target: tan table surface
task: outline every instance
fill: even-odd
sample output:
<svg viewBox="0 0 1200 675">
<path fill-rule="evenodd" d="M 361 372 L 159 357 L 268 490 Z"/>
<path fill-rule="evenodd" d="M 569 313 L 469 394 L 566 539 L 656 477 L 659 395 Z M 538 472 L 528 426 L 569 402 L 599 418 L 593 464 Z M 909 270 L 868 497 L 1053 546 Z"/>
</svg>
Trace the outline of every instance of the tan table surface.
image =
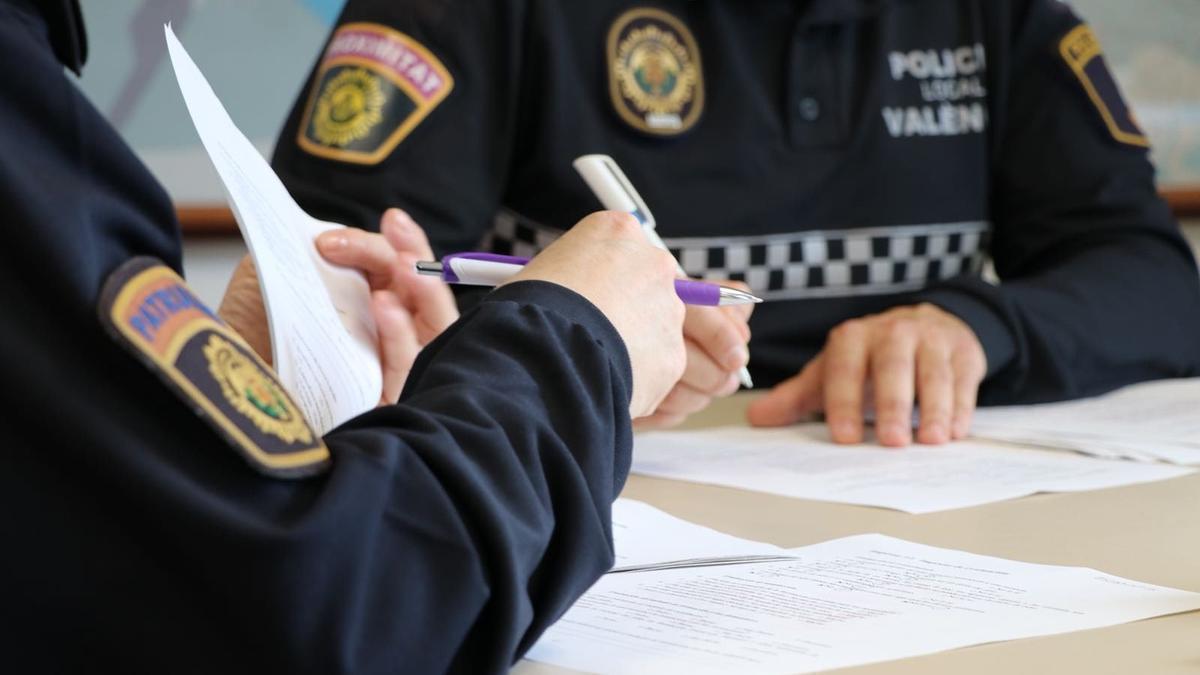
<svg viewBox="0 0 1200 675">
<path fill-rule="evenodd" d="M 685 519 L 749 539 L 795 547 L 855 534 L 876 532 L 921 543 L 1029 562 L 1091 567 L 1130 579 L 1200 592 L 1200 473 L 1171 480 L 1083 493 L 1041 495 L 964 509 L 920 515 L 881 509 L 795 499 L 733 489 L 631 475 L 622 496 L 644 501 Z M 992 644 L 836 671 L 856 675 L 966 675 L 1049 673 L 1200 675 L 1200 611 L 1101 629 Z M 693 428 L 737 423 L 752 394 L 721 401 L 688 425 Z M 517 675 L 541 675 L 576 672 L 523 660 L 512 672 Z"/>
</svg>

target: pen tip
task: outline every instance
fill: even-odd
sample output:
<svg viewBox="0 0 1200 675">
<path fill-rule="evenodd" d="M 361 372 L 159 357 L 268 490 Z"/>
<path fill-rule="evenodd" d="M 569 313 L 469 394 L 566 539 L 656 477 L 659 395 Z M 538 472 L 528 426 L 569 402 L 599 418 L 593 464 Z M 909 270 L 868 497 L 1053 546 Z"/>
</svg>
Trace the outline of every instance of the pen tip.
<svg viewBox="0 0 1200 675">
<path fill-rule="evenodd" d="M 727 287 L 721 287 L 720 292 L 721 304 L 755 304 L 762 303 L 763 299 L 744 291 Z"/>
</svg>

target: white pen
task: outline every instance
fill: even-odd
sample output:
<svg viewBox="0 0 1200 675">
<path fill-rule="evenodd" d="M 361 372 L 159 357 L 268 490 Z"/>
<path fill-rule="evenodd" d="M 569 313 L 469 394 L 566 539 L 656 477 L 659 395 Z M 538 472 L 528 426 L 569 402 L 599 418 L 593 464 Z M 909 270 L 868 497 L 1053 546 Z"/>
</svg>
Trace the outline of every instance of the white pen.
<svg viewBox="0 0 1200 675">
<path fill-rule="evenodd" d="M 613 159 L 606 155 L 592 154 L 579 157 L 573 163 L 574 167 L 603 205 L 605 209 L 629 213 L 638 220 L 645 235 L 651 244 L 663 250 L 669 250 L 657 233 L 655 219 L 638 193 Z M 748 389 L 753 388 L 753 382 L 747 367 L 742 367 L 738 374 L 741 384 Z M 687 273 L 676 260 L 678 274 L 682 277 L 688 277 Z"/>
<path fill-rule="evenodd" d="M 479 252 L 466 252 L 447 255 L 440 261 L 419 261 L 414 264 L 418 274 L 437 276 L 447 283 L 455 284 L 495 286 L 503 283 L 522 270 L 530 259 L 526 258 Z M 703 306 L 722 306 L 760 303 L 761 299 L 742 290 L 702 281 L 687 279 L 675 279 L 674 284 L 676 294 L 685 304 Z"/>
</svg>

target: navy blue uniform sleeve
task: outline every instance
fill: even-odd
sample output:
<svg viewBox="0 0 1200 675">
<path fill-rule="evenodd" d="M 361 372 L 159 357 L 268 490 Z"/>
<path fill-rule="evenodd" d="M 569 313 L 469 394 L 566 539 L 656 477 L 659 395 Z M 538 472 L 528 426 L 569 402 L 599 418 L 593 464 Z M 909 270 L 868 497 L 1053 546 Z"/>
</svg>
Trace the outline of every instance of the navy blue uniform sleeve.
<svg viewBox="0 0 1200 675">
<path fill-rule="evenodd" d="M 300 659 L 286 666 L 325 672 L 403 662 L 405 672 L 497 672 L 506 669 L 556 617 L 612 564 L 610 508 L 629 467 L 631 436 L 627 415 L 632 374 L 619 337 L 603 317 L 579 296 L 551 284 L 528 282 L 500 288 L 422 353 L 399 403 L 360 417 L 326 436 L 336 465 L 304 519 L 324 526 L 293 530 L 291 546 L 269 547 L 254 563 L 265 577 L 303 552 L 311 577 L 272 600 L 274 618 L 284 617 L 282 643 L 297 646 Z M 315 644 L 306 635 L 319 624 L 323 639 Z"/>
<path fill-rule="evenodd" d="M 416 363 L 400 402 L 357 417 L 325 437 L 334 459 L 327 474 L 302 480 L 277 480 L 258 473 L 186 402 L 105 332 L 96 316 L 104 278 L 132 256 L 155 256 L 178 270 L 180 244 L 169 201 L 163 190 L 61 71 L 35 5 L 0 0 L 0 57 L 20 66 L 0 73 L 0 196 L 5 206 L 8 242 L 0 251 L 0 367 L 15 395 L 5 400 L 0 429 L 6 440 L 0 483 L 4 553 L 0 558 L 0 631 L 6 638 L 6 664 L 18 672 L 81 672 L 101 663 L 119 672 L 408 673 L 501 673 L 612 563 L 610 509 L 628 470 L 632 437 L 628 413 L 632 376 L 623 341 L 601 313 L 577 294 L 552 284 L 525 281 L 498 289 L 427 348 Z"/>
<path fill-rule="evenodd" d="M 979 394 L 982 404 L 1060 399 L 1098 393 L 1134 381 L 1200 374 L 1200 286 L 1193 256 L 1163 201 L 1155 194 L 1154 171 L 1145 147 L 1119 140 L 1080 79 L 1073 73 L 1061 51 L 1062 40 L 1082 23 L 1065 5 L 1054 0 L 1034 0 L 989 6 L 1000 38 L 1011 40 L 1009 62 L 990 64 L 999 73 L 991 83 L 1003 107 L 992 112 L 995 130 L 992 200 L 994 231 L 992 250 L 999 286 L 964 277 L 922 293 L 920 297 L 959 315 L 975 330 L 987 354 L 989 375 Z M 1119 93 L 1097 85 L 1101 101 L 1119 115 Z"/>
<path fill-rule="evenodd" d="M 418 121 L 416 115 L 387 117 L 371 129 L 381 140 L 377 157 L 352 157 L 336 152 L 338 139 L 327 139 L 328 147 L 310 131 L 313 116 L 320 116 L 316 102 L 326 89 L 321 78 L 321 61 L 329 56 L 324 51 L 287 120 L 276 145 L 273 166 L 300 205 L 314 216 L 370 230 L 378 230 L 381 213 L 390 206 L 406 209 L 427 232 L 436 255 L 475 248 L 491 226 L 502 197 L 514 153 L 523 141 L 517 126 L 524 83 L 521 74 L 525 17 L 524 2 L 495 2 L 491 0 L 357 0 L 348 3 L 332 35 L 345 28 L 366 25 L 370 31 L 380 30 L 395 40 L 424 49 L 445 68 L 454 83 L 447 96 Z M 384 141 L 392 131 L 414 121 L 416 125 L 399 133 L 395 144 Z M 387 68 L 377 68 L 372 74 L 390 76 Z M 400 93 L 392 90 L 387 105 Z"/>
</svg>

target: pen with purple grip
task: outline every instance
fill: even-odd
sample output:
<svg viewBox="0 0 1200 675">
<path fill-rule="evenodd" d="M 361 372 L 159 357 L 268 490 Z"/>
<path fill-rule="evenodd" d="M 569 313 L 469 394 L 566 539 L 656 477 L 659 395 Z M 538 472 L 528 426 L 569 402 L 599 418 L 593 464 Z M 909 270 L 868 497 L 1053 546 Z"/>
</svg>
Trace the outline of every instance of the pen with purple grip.
<svg viewBox="0 0 1200 675">
<path fill-rule="evenodd" d="M 494 286 L 504 282 L 520 271 L 530 259 L 489 253 L 467 252 L 447 255 L 440 261 L 422 261 L 416 263 L 416 271 L 423 275 L 439 276 L 447 283 L 456 284 Z M 741 290 L 707 282 L 687 279 L 677 279 L 674 283 L 677 295 L 685 304 L 711 306 L 750 304 L 762 302 L 760 298 Z"/>
</svg>

